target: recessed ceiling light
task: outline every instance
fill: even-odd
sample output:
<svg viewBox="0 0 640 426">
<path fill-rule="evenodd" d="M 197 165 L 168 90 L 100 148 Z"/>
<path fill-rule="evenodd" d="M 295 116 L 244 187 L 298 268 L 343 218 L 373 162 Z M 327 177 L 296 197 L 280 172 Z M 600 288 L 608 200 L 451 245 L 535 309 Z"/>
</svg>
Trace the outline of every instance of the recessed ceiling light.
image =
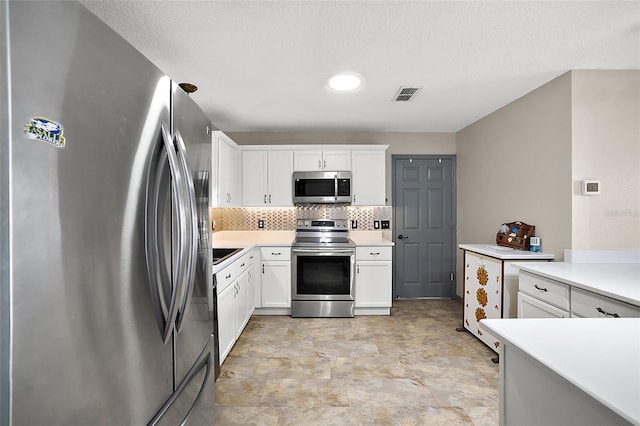
<svg viewBox="0 0 640 426">
<path fill-rule="evenodd" d="M 328 87 L 333 90 L 341 92 L 349 92 L 357 90 L 363 86 L 364 82 L 363 77 L 355 73 L 347 72 L 335 74 L 329 78 L 328 83 Z"/>
</svg>

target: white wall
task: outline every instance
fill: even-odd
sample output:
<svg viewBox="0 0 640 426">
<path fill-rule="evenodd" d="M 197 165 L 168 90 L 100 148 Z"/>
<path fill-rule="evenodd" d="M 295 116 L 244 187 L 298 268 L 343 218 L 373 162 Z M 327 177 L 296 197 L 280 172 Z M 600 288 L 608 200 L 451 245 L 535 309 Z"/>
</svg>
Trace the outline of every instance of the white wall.
<svg viewBox="0 0 640 426">
<path fill-rule="evenodd" d="M 640 249 L 640 70 L 627 71 L 572 71 L 572 134 L 573 166 L 572 170 L 573 186 L 572 204 L 573 208 L 572 237 L 571 249 Z M 583 196 L 581 192 L 582 179 L 596 179 L 601 181 L 601 194 L 596 196 Z"/>
<path fill-rule="evenodd" d="M 293 131 L 291 132 L 224 132 L 240 145 L 303 144 L 358 144 L 389 145 L 386 155 L 385 169 L 386 177 L 386 186 L 385 190 L 387 201 L 387 206 L 391 204 L 392 175 L 391 170 L 391 156 L 395 154 L 442 154 L 454 155 L 456 151 L 455 133 L 388 132 L 343 132 L 321 131 Z"/>
<path fill-rule="evenodd" d="M 536 226 L 536 235 L 542 238 L 543 251 L 555 254 L 557 259 L 562 259 L 563 249 L 571 246 L 571 204 L 571 85 L 570 72 L 555 79 L 456 133 L 458 178 L 457 185 L 458 243 L 494 243 L 499 226 L 503 223 L 519 220 Z M 463 277 L 462 256 L 458 256 L 457 277 Z M 457 295 L 462 295 L 462 279 L 458 279 Z"/>
</svg>

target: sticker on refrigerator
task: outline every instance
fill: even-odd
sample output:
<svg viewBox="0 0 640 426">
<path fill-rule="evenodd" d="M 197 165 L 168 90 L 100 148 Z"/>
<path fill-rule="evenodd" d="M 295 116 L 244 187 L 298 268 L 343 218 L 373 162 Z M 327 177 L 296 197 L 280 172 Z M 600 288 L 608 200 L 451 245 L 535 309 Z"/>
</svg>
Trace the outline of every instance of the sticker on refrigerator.
<svg viewBox="0 0 640 426">
<path fill-rule="evenodd" d="M 63 134 L 63 126 L 56 122 L 42 117 L 34 117 L 25 125 L 25 133 L 28 138 L 45 141 L 59 148 L 64 148 L 65 144 L 65 138 Z"/>
</svg>

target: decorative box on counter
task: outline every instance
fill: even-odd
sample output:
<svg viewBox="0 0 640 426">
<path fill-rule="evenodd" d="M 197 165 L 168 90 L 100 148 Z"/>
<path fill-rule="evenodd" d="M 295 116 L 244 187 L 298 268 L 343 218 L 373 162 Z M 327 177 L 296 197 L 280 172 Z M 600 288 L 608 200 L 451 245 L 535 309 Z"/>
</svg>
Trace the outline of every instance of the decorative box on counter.
<svg viewBox="0 0 640 426">
<path fill-rule="evenodd" d="M 509 247 L 520 250 L 529 250 L 530 244 L 530 239 L 534 234 L 535 230 L 535 226 L 526 224 L 526 223 L 517 220 L 516 222 L 506 223 L 501 226 L 496 238 L 497 245 Z"/>
</svg>

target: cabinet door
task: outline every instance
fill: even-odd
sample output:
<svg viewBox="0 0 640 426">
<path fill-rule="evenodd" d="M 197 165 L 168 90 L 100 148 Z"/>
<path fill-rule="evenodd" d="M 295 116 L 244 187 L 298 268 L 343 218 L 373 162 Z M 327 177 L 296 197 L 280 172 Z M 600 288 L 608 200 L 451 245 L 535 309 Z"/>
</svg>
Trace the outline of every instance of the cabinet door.
<svg viewBox="0 0 640 426">
<path fill-rule="evenodd" d="M 359 262 L 356 267 L 355 307 L 391 307 L 392 301 L 392 273 L 391 262 L 387 261 L 366 261 L 364 262 Z"/>
<path fill-rule="evenodd" d="M 248 300 L 249 276 L 249 271 L 245 270 L 240 276 L 236 284 L 236 292 L 235 301 L 236 305 L 235 320 L 235 338 L 239 337 L 249 319 L 249 304 Z"/>
<path fill-rule="evenodd" d="M 236 287 L 233 283 L 220 293 L 219 292 L 217 301 L 218 305 L 218 332 L 220 359 L 220 363 L 222 363 L 233 346 L 236 338 L 236 327 L 235 322 L 236 318 L 235 307 L 235 299 Z"/>
<path fill-rule="evenodd" d="M 294 151 L 294 171 L 315 171 L 322 170 L 322 151 L 310 151 L 305 150 L 303 151 Z"/>
<path fill-rule="evenodd" d="M 242 193 L 243 201 L 242 205 L 248 207 L 263 207 L 267 205 L 267 151 L 242 151 Z"/>
<path fill-rule="evenodd" d="M 218 177 L 218 205 L 222 207 L 227 206 L 231 206 L 236 201 L 234 198 L 235 194 L 236 172 L 236 155 L 235 148 L 228 144 L 221 138 L 218 139 L 219 146 Z"/>
<path fill-rule="evenodd" d="M 380 151 L 354 151 L 352 155 L 352 172 L 353 180 L 352 184 L 353 194 L 353 205 L 385 205 L 385 153 Z"/>
<path fill-rule="evenodd" d="M 265 262 L 262 263 L 262 275 L 261 279 L 262 289 L 262 308 L 291 308 L 291 271 L 290 262 Z"/>
<path fill-rule="evenodd" d="M 518 318 L 568 318 L 570 313 L 540 300 L 525 293 L 519 292 L 518 295 Z"/>
<path fill-rule="evenodd" d="M 269 206 L 277 206 L 282 207 L 289 206 L 293 206 L 292 195 L 292 177 L 294 160 L 292 151 L 268 151 L 268 162 L 266 182 L 268 183 L 267 202 Z"/>
<path fill-rule="evenodd" d="M 329 171 L 351 171 L 351 151 L 345 150 L 340 151 L 323 151 L 323 156 L 322 169 Z"/>
<path fill-rule="evenodd" d="M 481 340 L 494 351 L 498 351 L 499 341 L 492 335 L 479 329 L 479 321 L 485 318 L 494 319 L 501 318 L 502 314 L 502 262 L 496 259 L 465 251 L 465 263 L 464 268 L 465 272 L 464 313 L 464 327 Z"/>
</svg>

